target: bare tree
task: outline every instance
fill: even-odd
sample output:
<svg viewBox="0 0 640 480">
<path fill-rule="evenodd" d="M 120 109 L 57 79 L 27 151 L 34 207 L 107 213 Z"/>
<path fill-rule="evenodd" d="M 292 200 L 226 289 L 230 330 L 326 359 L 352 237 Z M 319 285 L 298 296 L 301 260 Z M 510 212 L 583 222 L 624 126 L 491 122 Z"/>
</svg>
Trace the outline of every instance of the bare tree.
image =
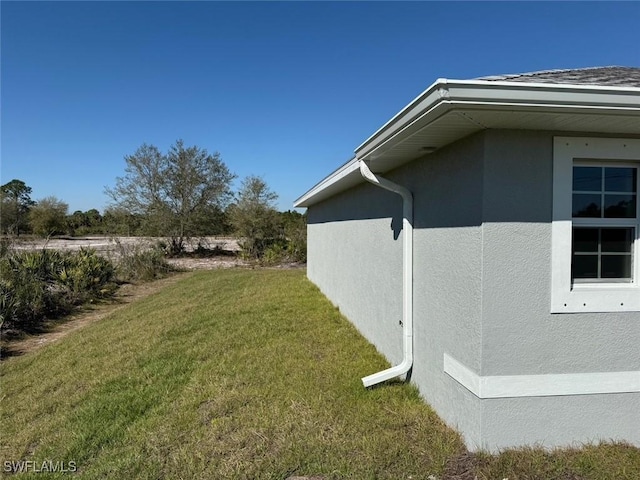
<svg viewBox="0 0 640 480">
<path fill-rule="evenodd" d="M 185 147 L 182 140 L 178 140 L 165 156 L 156 146 L 144 144 L 131 155 L 125 156 L 126 166 L 124 177 L 117 177 L 115 187 L 104 189 L 113 201 L 112 206 L 136 215 L 141 215 L 145 220 L 145 228 L 148 233 L 168 237 L 171 242 L 171 249 L 174 254 L 183 251 L 185 241 L 202 230 L 202 223 L 217 216 L 213 213 L 222 211 L 232 198 L 231 183 L 235 177 L 223 162 L 219 153 L 208 154 L 207 150 L 196 146 Z"/>
</svg>

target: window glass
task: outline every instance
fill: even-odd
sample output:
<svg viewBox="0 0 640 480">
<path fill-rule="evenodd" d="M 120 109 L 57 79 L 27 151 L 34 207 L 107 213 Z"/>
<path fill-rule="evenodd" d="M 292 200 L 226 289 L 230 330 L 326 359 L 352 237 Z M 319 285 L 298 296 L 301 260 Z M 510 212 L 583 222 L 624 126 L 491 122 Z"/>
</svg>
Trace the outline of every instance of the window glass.
<svg viewBox="0 0 640 480">
<path fill-rule="evenodd" d="M 636 193 L 637 183 L 637 169 L 633 168 L 614 167 L 604 168 L 605 172 L 605 191 L 610 192 L 621 192 Z"/>
<path fill-rule="evenodd" d="M 600 194 L 579 194 L 573 193 L 573 217 L 586 217 L 601 218 L 602 213 L 601 203 L 602 199 Z"/>
<path fill-rule="evenodd" d="M 574 252 L 597 252 L 598 250 L 599 238 L 598 229 L 594 228 L 575 228 L 573 235 L 573 248 Z"/>
<path fill-rule="evenodd" d="M 632 167 L 606 167 L 573 166 L 573 201 L 572 216 L 579 218 L 635 218 L 637 214 L 637 169 Z"/>
<path fill-rule="evenodd" d="M 598 192 L 602 190 L 602 167 L 574 167 L 573 172 L 573 191 L 596 191 Z"/>
<path fill-rule="evenodd" d="M 631 194 L 629 195 L 624 195 L 617 194 L 613 195 L 604 195 L 604 218 L 634 218 L 636 215 L 636 196 Z"/>
<path fill-rule="evenodd" d="M 598 270 L 598 255 L 574 255 L 572 262 L 572 279 L 592 279 L 597 278 Z"/>
<path fill-rule="evenodd" d="M 635 236 L 635 229 L 631 227 L 627 228 L 614 227 L 610 228 L 590 227 L 574 227 L 572 239 L 572 281 L 583 280 L 615 279 L 619 281 L 632 281 L 632 247 Z"/>
<path fill-rule="evenodd" d="M 603 228 L 601 231 L 602 240 L 601 247 L 603 252 L 620 252 L 631 253 L 633 229 L 629 228 Z M 583 229 L 586 230 L 596 230 L 594 229 Z"/>
<path fill-rule="evenodd" d="M 630 256 L 626 255 L 607 255 L 602 257 L 601 262 L 601 278 L 606 279 L 631 279 L 631 269 Z"/>
</svg>

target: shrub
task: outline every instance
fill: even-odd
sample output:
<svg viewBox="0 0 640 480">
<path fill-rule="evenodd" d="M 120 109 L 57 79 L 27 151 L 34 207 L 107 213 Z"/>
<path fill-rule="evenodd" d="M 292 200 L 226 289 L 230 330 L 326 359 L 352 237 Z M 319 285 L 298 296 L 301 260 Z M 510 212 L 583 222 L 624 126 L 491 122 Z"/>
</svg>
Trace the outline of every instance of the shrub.
<svg viewBox="0 0 640 480">
<path fill-rule="evenodd" d="M 72 255 L 68 255 L 63 259 L 61 267 L 56 272 L 56 279 L 59 285 L 66 288 L 71 293 L 75 294 L 80 301 L 85 296 L 94 297 L 103 296 L 109 292 L 115 278 L 115 269 L 112 263 L 107 259 L 96 254 L 94 250 L 84 248 Z"/>
<path fill-rule="evenodd" d="M 175 269 L 167 262 L 165 254 L 161 246 L 150 247 L 142 245 L 125 245 L 116 239 L 116 244 L 118 256 L 117 267 L 117 276 L 120 281 L 147 281 L 163 277 Z"/>
<path fill-rule="evenodd" d="M 94 250 L 84 248 L 78 252 L 61 252 L 44 249 L 37 251 L 18 251 L 2 247 L 0 251 L 0 321 L 4 329 L 31 331 L 37 328 L 41 321 L 46 317 L 52 318 L 68 312 L 74 306 L 89 300 L 111 295 L 115 289 L 114 278 L 115 271 L 113 266 L 108 260 L 98 256 Z"/>
<path fill-rule="evenodd" d="M 274 243 L 268 247 L 263 251 L 261 259 L 261 263 L 265 265 L 275 265 L 281 263 L 286 260 L 286 251 L 281 242 L 277 243 Z"/>
</svg>

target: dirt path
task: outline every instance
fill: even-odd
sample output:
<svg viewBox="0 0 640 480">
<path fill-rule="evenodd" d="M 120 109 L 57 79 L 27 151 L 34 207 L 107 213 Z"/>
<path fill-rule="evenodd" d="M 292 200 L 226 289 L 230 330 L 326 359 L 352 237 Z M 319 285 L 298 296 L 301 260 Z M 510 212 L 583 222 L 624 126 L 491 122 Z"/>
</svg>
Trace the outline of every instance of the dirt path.
<svg viewBox="0 0 640 480">
<path fill-rule="evenodd" d="M 103 303 L 82 307 L 62 321 L 52 322 L 47 326 L 51 329 L 43 333 L 12 341 L 3 346 L 1 358 L 4 359 L 13 356 L 23 355 L 55 342 L 74 331 L 101 320 L 112 313 L 117 311 L 129 304 L 153 294 L 170 285 L 174 284 L 189 275 L 189 272 L 175 274 L 169 277 L 151 282 L 139 284 L 126 284 L 120 287 L 114 297 Z"/>
<path fill-rule="evenodd" d="M 160 280 L 139 284 L 126 284 L 120 287 L 114 297 L 102 303 L 81 307 L 64 319 L 49 322 L 44 324 L 45 332 L 28 336 L 20 339 L 2 342 L 2 350 L 0 354 L 0 360 L 10 357 L 22 355 L 36 350 L 41 347 L 55 342 L 72 332 L 87 325 L 101 320 L 112 313 L 135 301 L 146 297 L 159 291 L 167 286 L 175 283 L 189 275 L 189 271 L 228 268 L 248 267 L 249 264 L 235 257 L 223 257 L 200 258 L 186 258 L 168 259 L 169 263 L 176 267 L 185 271 Z M 301 268 L 302 264 L 292 263 L 272 268 Z"/>
</svg>

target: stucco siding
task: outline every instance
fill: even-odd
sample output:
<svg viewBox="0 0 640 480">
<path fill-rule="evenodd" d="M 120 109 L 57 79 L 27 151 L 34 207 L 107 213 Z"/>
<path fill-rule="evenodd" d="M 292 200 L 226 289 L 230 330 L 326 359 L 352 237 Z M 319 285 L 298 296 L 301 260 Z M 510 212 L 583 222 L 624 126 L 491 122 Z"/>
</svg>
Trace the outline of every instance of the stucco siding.
<svg viewBox="0 0 640 480">
<path fill-rule="evenodd" d="M 552 132 L 488 131 L 485 142 L 483 252 L 482 309 L 482 375 L 523 375 L 527 374 L 640 371 L 640 312 L 576 314 L 550 314 L 551 268 L 551 244 L 553 136 Z"/>
<path fill-rule="evenodd" d="M 546 397 L 514 398 L 483 400 L 482 405 L 482 442 L 478 445 L 469 445 L 473 449 L 481 448 L 491 451 L 522 445 L 536 445 L 551 448 L 558 446 L 572 446 L 579 447 L 586 443 L 604 441 L 623 441 L 640 445 L 640 398 L 637 393 L 621 394 L 585 395 Z"/>
<path fill-rule="evenodd" d="M 414 193 L 414 364 L 412 378 L 425 398 L 451 426 L 459 428 L 470 438 L 480 438 L 480 400 L 443 372 L 443 356 L 445 352 L 458 356 L 475 369 L 480 369 L 481 337 L 482 181 L 483 136 L 476 135 L 385 175 L 389 179 L 409 187 Z M 402 204 L 399 196 L 370 185 L 363 185 L 311 207 L 308 214 L 308 276 L 380 351 L 394 364 L 402 359 L 402 329 L 399 323 L 402 312 Z"/>
<path fill-rule="evenodd" d="M 481 226 L 482 204 L 483 139 L 481 135 L 475 135 L 416 161 L 388 175 L 391 180 L 408 186 L 414 194 L 414 364 L 412 378 L 424 397 L 448 424 L 458 429 L 469 439 L 479 438 L 480 428 L 479 400 L 444 373 L 443 358 L 445 352 L 459 356 L 473 368 L 480 369 L 481 345 L 482 230 Z"/>
<path fill-rule="evenodd" d="M 553 167 L 553 132 L 489 130 L 470 136 L 383 175 L 387 178 L 407 187 L 414 193 L 414 366 L 410 377 L 425 398 L 448 424 L 458 429 L 471 449 L 486 448 L 490 450 L 532 443 L 553 446 L 603 439 L 624 439 L 640 444 L 640 393 L 593 394 L 499 398 L 481 398 L 444 371 L 444 354 L 463 365 L 475 378 L 534 375 L 640 371 L 640 316 L 639 312 L 562 314 L 551 314 L 551 238 Z M 401 197 L 366 183 L 311 206 L 308 213 L 308 276 L 393 365 L 402 359 L 402 221 Z"/>
<path fill-rule="evenodd" d="M 402 328 L 399 323 L 402 317 L 402 234 L 397 225 L 401 225 L 401 201 L 393 194 L 369 185 L 363 185 L 332 198 L 308 211 L 308 256 L 307 275 L 356 327 L 370 341 L 392 362 L 400 361 L 402 357 Z"/>
</svg>

